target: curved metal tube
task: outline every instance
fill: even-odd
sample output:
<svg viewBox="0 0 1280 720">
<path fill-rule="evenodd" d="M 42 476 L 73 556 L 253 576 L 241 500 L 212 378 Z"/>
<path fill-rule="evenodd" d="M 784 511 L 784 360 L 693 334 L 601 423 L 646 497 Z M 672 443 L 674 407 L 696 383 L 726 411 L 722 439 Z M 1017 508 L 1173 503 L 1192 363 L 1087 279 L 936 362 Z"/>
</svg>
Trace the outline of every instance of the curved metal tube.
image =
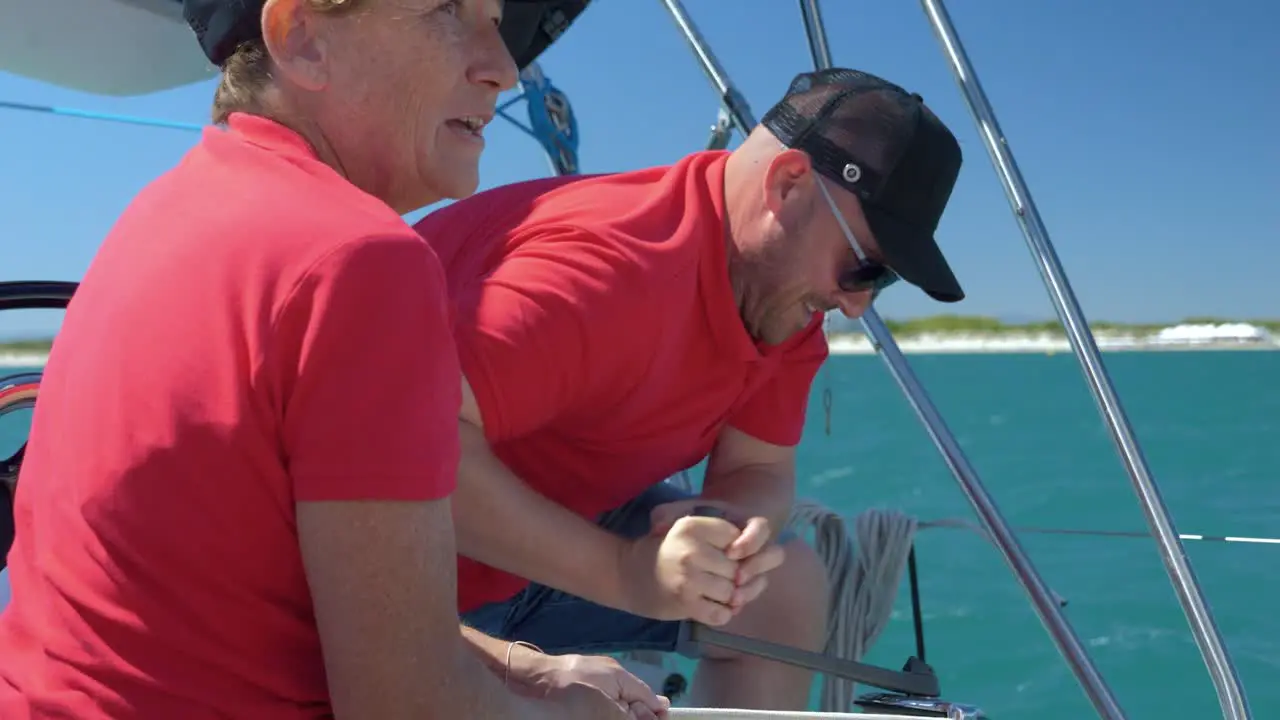
<svg viewBox="0 0 1280 720">
<path fill-rule="evenodd" d="M 0 281 L 0 310 L 39 309 L 62 309 L 68 306 L 78 286 L 77 282 L 55 281 Z M 26 447 L 25 443 L 9 458 L 0 458 L 0 513 L 0 571 L 7 566 L 7 555 L 14 536 L 12 495 L 16 481 L 16 474 Z M 0 384 L 5 387 L 30 382 L 39 383 L 40 373 L 28 373 L 0 378 Z M 0 409 L 0 415 L 32 405 L 27 401 L 21 401 L 10 406 Z"/>
<path fill-rule="evenodd" d="M 63 309 L 68 306 L 78 286 L 78 282 L 66 281 L 0 281 L 0 311 L 23 309 Z"/>
<path fill-rule="evenodd" d="M 1036 571 L 909 365 L 883 322 L 872 307 L 861 318 L 865 330 L 924 425 L 1003 555 L 1031 597 L 1034 608 L 1062 652 L 1102 718 L 1106 720 L 1122 720 L 1125 716 L 1114 696 L 1062 614 L 1053 594 Z M 733 122 L 745 136 L 757 124 L 742 102 L 730 103 L 736 94 L 725 73 L 678 0 L 663 0 L 722 98 Z M 832 63 L 815 0 L 799 0 L 811 49 L 817 68 L 829 67 Z"/>
<path fill-rule="evenodd" d="M 1251 717 L 1244 691 L 1161 495 L 1110 380 L 1093 337 L 1063 269 L 1023 177 L 942 0 L 920 0 L 1003 185 L 1014 214 L 1020 226 L 1093 395 L 1135 489 L 1169 575 L 1215 687 L 1224 718 L 1245 720 Z"/>
<path fill-rule="evenodd" d="M 1116 698 L 1063 614 L 1060 601 L 1039 575 L 970 463 L 877 313 L 871 308 L 861 317 L 864 328 L 923 423 L 998 548 L 1029 595 L 1035 610 L 1100 716 L 1107 720 L 1122 720 L 1125 716 Z M 799 0 L 800 8 L 810 46 L 818 69 L 832 67 L 832 61 L 817 0 Z"/>
</svg>

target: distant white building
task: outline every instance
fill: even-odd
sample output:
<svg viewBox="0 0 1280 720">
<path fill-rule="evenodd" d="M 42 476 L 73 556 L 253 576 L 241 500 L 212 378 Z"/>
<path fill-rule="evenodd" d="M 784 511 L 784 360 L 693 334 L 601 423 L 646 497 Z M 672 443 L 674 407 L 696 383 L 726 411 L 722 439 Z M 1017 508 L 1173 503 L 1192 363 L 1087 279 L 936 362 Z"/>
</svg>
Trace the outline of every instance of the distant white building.
<svg viewBox="0 0 1280 720">
<path fill-rule="evenodd" d="M 1276 343 L 1274 336 L 1264 328 L 1245 323 L 1232 323 L 1214 324 L 1182 324 L 1161 329 L 1150 341 L 1159 344 L 1215 344 L 1228 343 L 1251 344 Z"/>
</svg>

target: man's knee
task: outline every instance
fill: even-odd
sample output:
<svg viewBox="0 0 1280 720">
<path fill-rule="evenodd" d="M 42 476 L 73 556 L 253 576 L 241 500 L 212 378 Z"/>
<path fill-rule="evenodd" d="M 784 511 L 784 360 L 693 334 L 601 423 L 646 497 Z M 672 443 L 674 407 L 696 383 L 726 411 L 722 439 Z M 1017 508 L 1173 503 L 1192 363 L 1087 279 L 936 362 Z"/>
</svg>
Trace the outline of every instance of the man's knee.
<svg viewBox="0 0 1280 720">
<path fill-rule="evenodd" d="M 830 591 L 830 581 L 825 564 L 812 545 L 799 538 L 794 538 L 783 544 L 786 554 L 785 562 L 780 566 L 777 580 L 784 584 L 784 590 L 788 595 L 790 603 L 798 609 L 808 609 L 825 619 Z"/>
<path fill-rule="evenodd" d="M 803 634 L 809 638 L 821 638 L 825 636 L 827 621 L 830 583 L 825 566 L 814 548 L 802 539 L 793 538 L 783 544 L 786 555 L 783 563 L 769 575 L 769 583 L 767 589 L 757 601 L 761 603 L 772 621 L 787 618 L 797 632 L 807 629 Z"/>
</svg>

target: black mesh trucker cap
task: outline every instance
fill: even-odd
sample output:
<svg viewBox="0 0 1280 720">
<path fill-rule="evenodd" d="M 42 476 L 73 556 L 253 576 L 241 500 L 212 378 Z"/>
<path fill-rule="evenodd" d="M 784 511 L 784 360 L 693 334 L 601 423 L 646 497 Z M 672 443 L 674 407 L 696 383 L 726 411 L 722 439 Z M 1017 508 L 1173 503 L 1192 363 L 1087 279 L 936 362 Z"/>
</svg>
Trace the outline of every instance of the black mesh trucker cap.
<svg viewBox="0 0 1280 720">
<path fill-rule="evenodd" d="M 785 145 L 808 153 L 816 170 L 860 198 L 862 209 L 890 267 L 906 280 L 940 302 L 959 302 L 965 294 L 933 237 L 962 166 L 962 152 L 954 135 L 924 104 L 921 97 L 885 80 L 861 71 L 837 68 L 797 75 L 784 98 L 766 113 L 761 122 Z"/>
<path fill-rule="evenodd" d="M 265 0 L 183 0 L 183 14 L 206 56 L 214 65 L 221 66 L 241 43 L 261 37 L 261 15 Z M 506 0 L 508 4 L 520 3 L 522 7 L 515 15 L 512 23 L 507 22 L 513 14 L 505 15 L 501 32 L 519 67 L 523 69 L 543 49 L 552 42 L 586 6 L 586 0 Z"/>
</svg>

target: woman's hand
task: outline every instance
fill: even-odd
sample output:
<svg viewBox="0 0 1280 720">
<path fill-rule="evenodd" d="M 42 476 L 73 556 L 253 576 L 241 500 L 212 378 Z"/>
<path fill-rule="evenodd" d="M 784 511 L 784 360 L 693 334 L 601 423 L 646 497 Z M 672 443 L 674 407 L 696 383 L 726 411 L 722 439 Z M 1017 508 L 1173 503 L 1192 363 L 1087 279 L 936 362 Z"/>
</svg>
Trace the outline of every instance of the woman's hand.
<svg viewBox="0 0 1280 720">
<path fill-rule="evenodd" d="M 576 686 L 587 686 L 598 690 L 629 714 L 631 720 L 654 720 L 665 717 L 670 704 L 668 699 L 655 693 L 645 683 L 622 667 L 615 659 L 606 656 L 566 655 L 548 655 L 521 645 L 512 648 L 510 668 L 507 678 L 508 684 L 515 691 L 531 697 L 554 697 Z"/>
</svg>

